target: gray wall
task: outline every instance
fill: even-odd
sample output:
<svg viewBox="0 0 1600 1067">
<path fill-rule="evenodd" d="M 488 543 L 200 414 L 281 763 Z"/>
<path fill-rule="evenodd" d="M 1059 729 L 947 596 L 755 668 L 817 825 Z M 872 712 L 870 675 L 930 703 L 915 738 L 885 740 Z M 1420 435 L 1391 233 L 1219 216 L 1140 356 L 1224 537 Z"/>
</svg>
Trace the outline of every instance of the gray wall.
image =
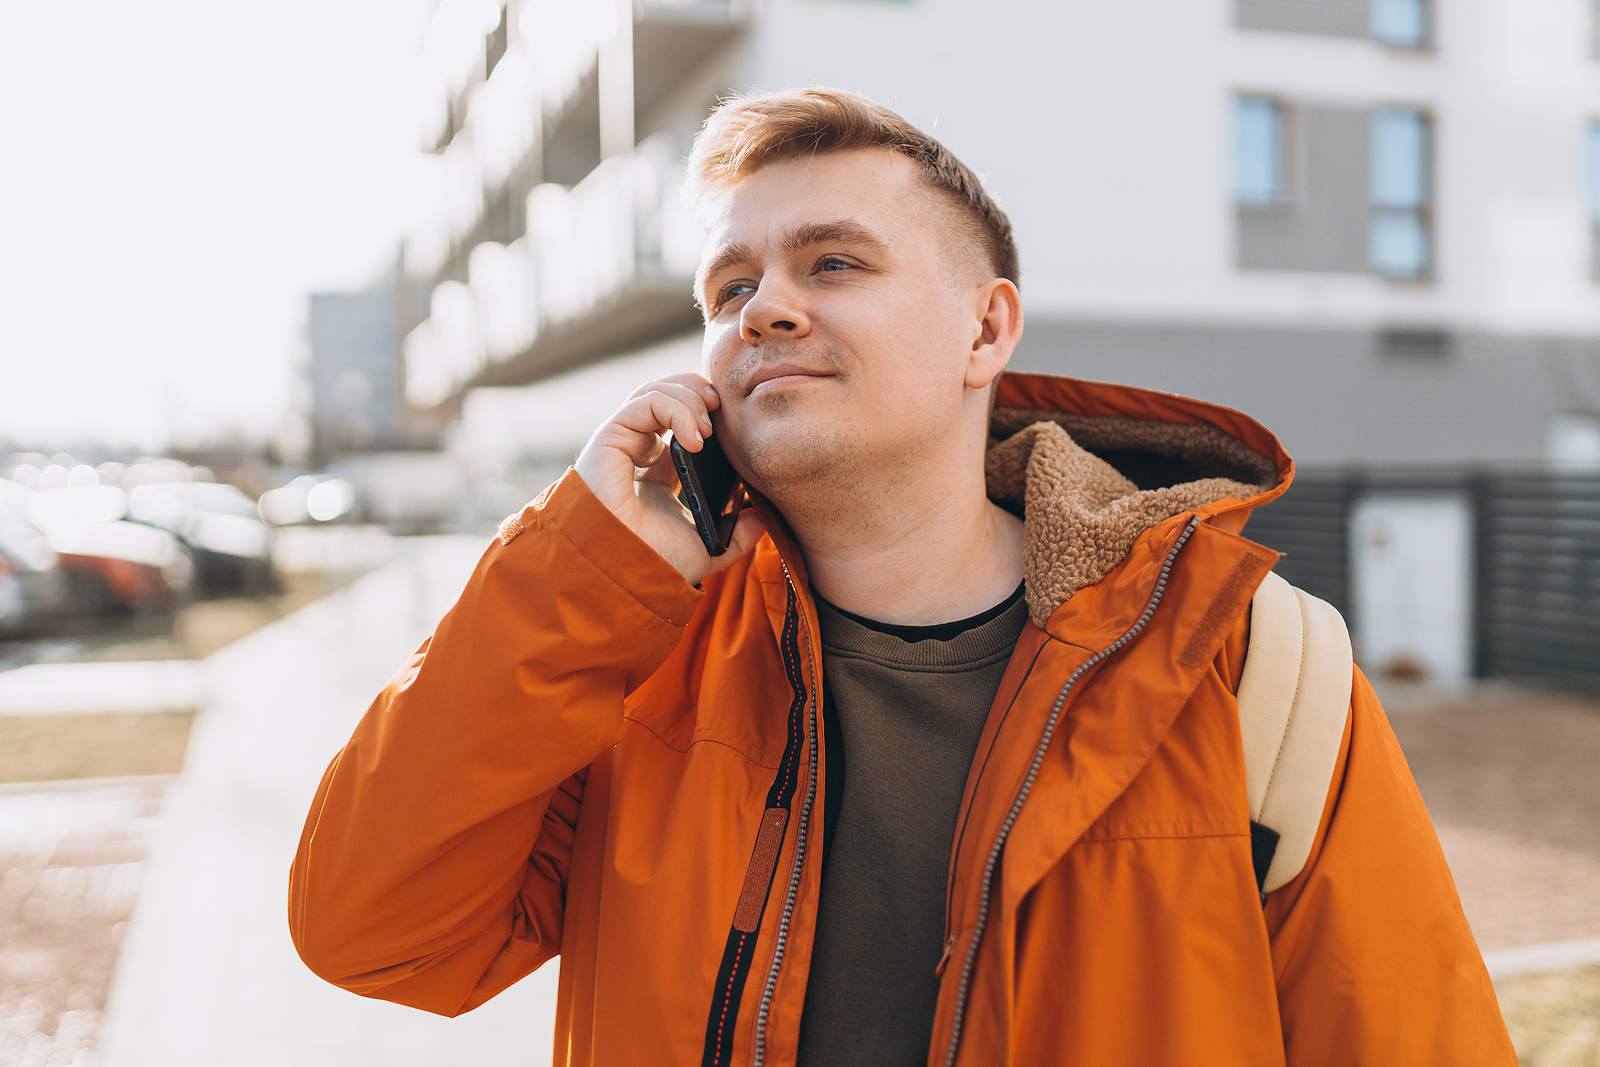
<svg viewBox="0 0 1600 1067">
<path fill-rule="evenodd" d="M 1274 430 L 1301 466 L 1493 463 L 1524 464 L 1543 460 L 1549 417 L 1560 411 L 1582 409 L 1593 402 L 1578 392 L 1600 363 L 1600 340 L 1479 334 L 1445 336 L 1443 345 L 1420 345 L 1404 330 L 1387 338 L 1378 331 L 1206 324 L 1149 324 L 1031 319 L 1011 367 L 1172 391 L 1241 409 Z"/>
<path fill-rule="evenodd" d="M 1265 208 L 1237 207 L 1238 265 L 1244 269 L 1277 269 L 1358 272 L 1368 269 L 1368 167 L 1370 116 L 1366 110 L 1317 106 L 1287 106 L 1286 118 L 1288 197 L 1283 203 Z"/>
<path fill-rule="evenodd" d="M 1323 34 L 1336 36 L 1367 37 L 1369 32 L 1369 0 L 1237 0 L 1236 23 L 1239 28 Z"/>
</svg>

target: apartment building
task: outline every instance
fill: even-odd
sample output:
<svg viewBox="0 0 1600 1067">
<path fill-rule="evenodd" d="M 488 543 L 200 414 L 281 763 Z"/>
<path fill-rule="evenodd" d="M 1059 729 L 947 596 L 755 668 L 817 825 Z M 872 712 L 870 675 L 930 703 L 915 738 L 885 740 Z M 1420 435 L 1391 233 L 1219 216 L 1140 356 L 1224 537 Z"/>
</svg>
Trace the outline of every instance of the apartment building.
<svg viewBox="0 0 1600 1067">
<path fill-rule="evenodd" d="M 437 156 L 432 200 L 408 240 L 407 261 L 412 274 L 433 280 L 432 315 L 406 340 L 407 396 L 416 408 L 454 407 L 474 388 L 529 383 L 692 331 L 698 322 L 689 284 L 703 240 L 677 196 L 692 133 L 722 92 L 727 58 L 748 38 L 753 13 L 739 0 L 441 0 L 423 46 L 437 88 L 427 141 Z"/>
<path fill-rule="evenodd" d="M 981 6 L 942 0 L 442 0 L 428 34 L 438 189 L 409 247 L 412 272 L 436 282 L 432 316 L 409 341 L 409 397 L 421 408 L 458 400 L 465 388 L 533 382 L 695 328 L 686 288 L 700 242 L 675 193 L 690 138 L 719 95 L 759 87 L 822 84 L 864 91 L 930 128 L 983 175 L 1018 225 L 1029 326 L 1020 365 L 1164 387 L 1236 404 L 1270 421 L 1305 463 L 1519 461 L 1600 455 L 1600 347 L 1600 126 L 1600 67 L 1589 0 L 1158 0 L 1137 4 L 1003 0 Z"/>
<path fill-rule="evenodd" d="M 1305 470 L 1506 466 L 1600 469 L 1600 11 L 1591 0 L 997 0 L 479 0 L 442 0 L 428 33 L 437 188 L 408 247 L 408 269 L 434 283 L 430 318 L 406 339 L 408 397 L 414 406 L 454 413 L 476 390 L 533 383 L 694 333 L 689 281 L 701 240 L 675 192 L 692 136 L 719 95 L 758 88 L 821 84 L 864 92 L 931 130 L 980 173 L 1012 218 L 1019 237 L 1027 332 L 1014 366 L 1179 391 L 1245 409 L 1277 431 Z M 1354 490 L 1344 493 L 1325 594 L 1350 604 L 1366 543 L 1451 543 L 1450 589 L 1422 599 L 1451 606 L 1454 650 L 1423 655 L 1437 674 L 1461 675 L 1472 663 L 1473 603 L 1476 497 L 1417 483 L 1394 500 L 1449 498 L 1451 514 L 1394 511 L 1378 537 Z"/>
</svg>

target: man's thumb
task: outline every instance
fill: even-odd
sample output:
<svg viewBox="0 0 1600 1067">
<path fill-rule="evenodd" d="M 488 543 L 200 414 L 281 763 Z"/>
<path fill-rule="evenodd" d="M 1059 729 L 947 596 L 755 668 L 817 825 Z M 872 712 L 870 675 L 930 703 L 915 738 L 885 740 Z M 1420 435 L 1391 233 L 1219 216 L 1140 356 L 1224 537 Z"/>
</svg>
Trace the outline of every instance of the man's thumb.
<svg viewBox="0 0 1600 1067">
<path fill-rule="evenodd" d="M 725 552 L 711 559 L 711 566 L 708 573 L 715 573 L 739 561 L 757 544 L 766 531 L 754 508 L 746 508 L 739 516 L 730 542 Z"/>
</svg>

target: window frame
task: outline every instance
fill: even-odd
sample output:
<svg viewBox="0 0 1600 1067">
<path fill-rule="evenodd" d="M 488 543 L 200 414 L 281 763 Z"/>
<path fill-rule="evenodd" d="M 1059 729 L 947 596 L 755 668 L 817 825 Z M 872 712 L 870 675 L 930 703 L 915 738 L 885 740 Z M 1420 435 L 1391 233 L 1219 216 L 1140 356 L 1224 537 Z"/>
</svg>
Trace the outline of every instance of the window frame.
<svg viewBox="0 0 1600 1067">
<path fill-rule="evenodd" d="M 1284 209 L 1294 203 L 1297 189 L 1294 143 L 1296 125 L 1293 104 L 1279 93 L 1239 88 L 1231 94 L 1232 142 L 1230 188 L 1229 196 L 1235 210 L 1258 212 L 1270 212 Z M 1240 179 L 1241 136 L 1240 107 L 1247 100 L 1269 104 L 1276 118 L 1277 134 L 1276 155 L 1277 189 L 1267 197 L 1256 199 L 1243 197 Z"/>
<path fill-rule="evenodd" d="M 1405 53 L 1419 53 L 1435 51 L 1436 6 L 1433 0 L 1412 0 L 1420 10 L 1421 32 L 1414 41 L 1405 41 L 1380 35 L 1376 24 L 1379 6 L 1393 0 L 1368 0 L 1368 35 L 1373 41 L 1386 48 Z"/>
<path fill-rule="evenodd" d="M 1436 224 L 1438 123 L 1433 108 L 1414 102 L 1387 101 L 1375 104 L 1370 111 L 1368 175 L 1368 269 L 1380 278 L 1395 284 L 1426 284 L 1436 279 L 1439 256 Z M 1378 163 L 1377 142 L 1377 124 L 1383 112 L 1409 111 L 1421 121 L 1421 176 L 1418 203 L 1414 205 L 1398 205 L 1379 202 L 1375 194 Z M 1422 263 L 1415 272 L 1401 273 L 1384 269 L 1374 258 L 1376 231 L 1380 215 L 1410 214 L 1421 231 L 1423 246 Z"/>
</svg>

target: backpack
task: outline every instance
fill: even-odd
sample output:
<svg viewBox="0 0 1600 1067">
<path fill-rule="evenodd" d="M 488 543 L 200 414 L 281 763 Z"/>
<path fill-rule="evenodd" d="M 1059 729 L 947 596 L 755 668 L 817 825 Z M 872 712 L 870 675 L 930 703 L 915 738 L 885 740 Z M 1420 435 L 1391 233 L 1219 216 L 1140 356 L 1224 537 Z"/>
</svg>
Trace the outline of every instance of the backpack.
<svg viewBox="0 0 1600 1067">
<path fill-rule="evenodd" d="M 1353 657 L 1350 639 L 1342 616 L 1334 607 L 1296 588 L 1274 572 L 1269 572 L 1252 599 L 1250 636 L 1237 694 L 1251 823 L 1252 855 L 1260 900 L 1298 875 L 1304 868 L 1318 829 L 1341 745 L 1351 696 Z"/>
</svg>

